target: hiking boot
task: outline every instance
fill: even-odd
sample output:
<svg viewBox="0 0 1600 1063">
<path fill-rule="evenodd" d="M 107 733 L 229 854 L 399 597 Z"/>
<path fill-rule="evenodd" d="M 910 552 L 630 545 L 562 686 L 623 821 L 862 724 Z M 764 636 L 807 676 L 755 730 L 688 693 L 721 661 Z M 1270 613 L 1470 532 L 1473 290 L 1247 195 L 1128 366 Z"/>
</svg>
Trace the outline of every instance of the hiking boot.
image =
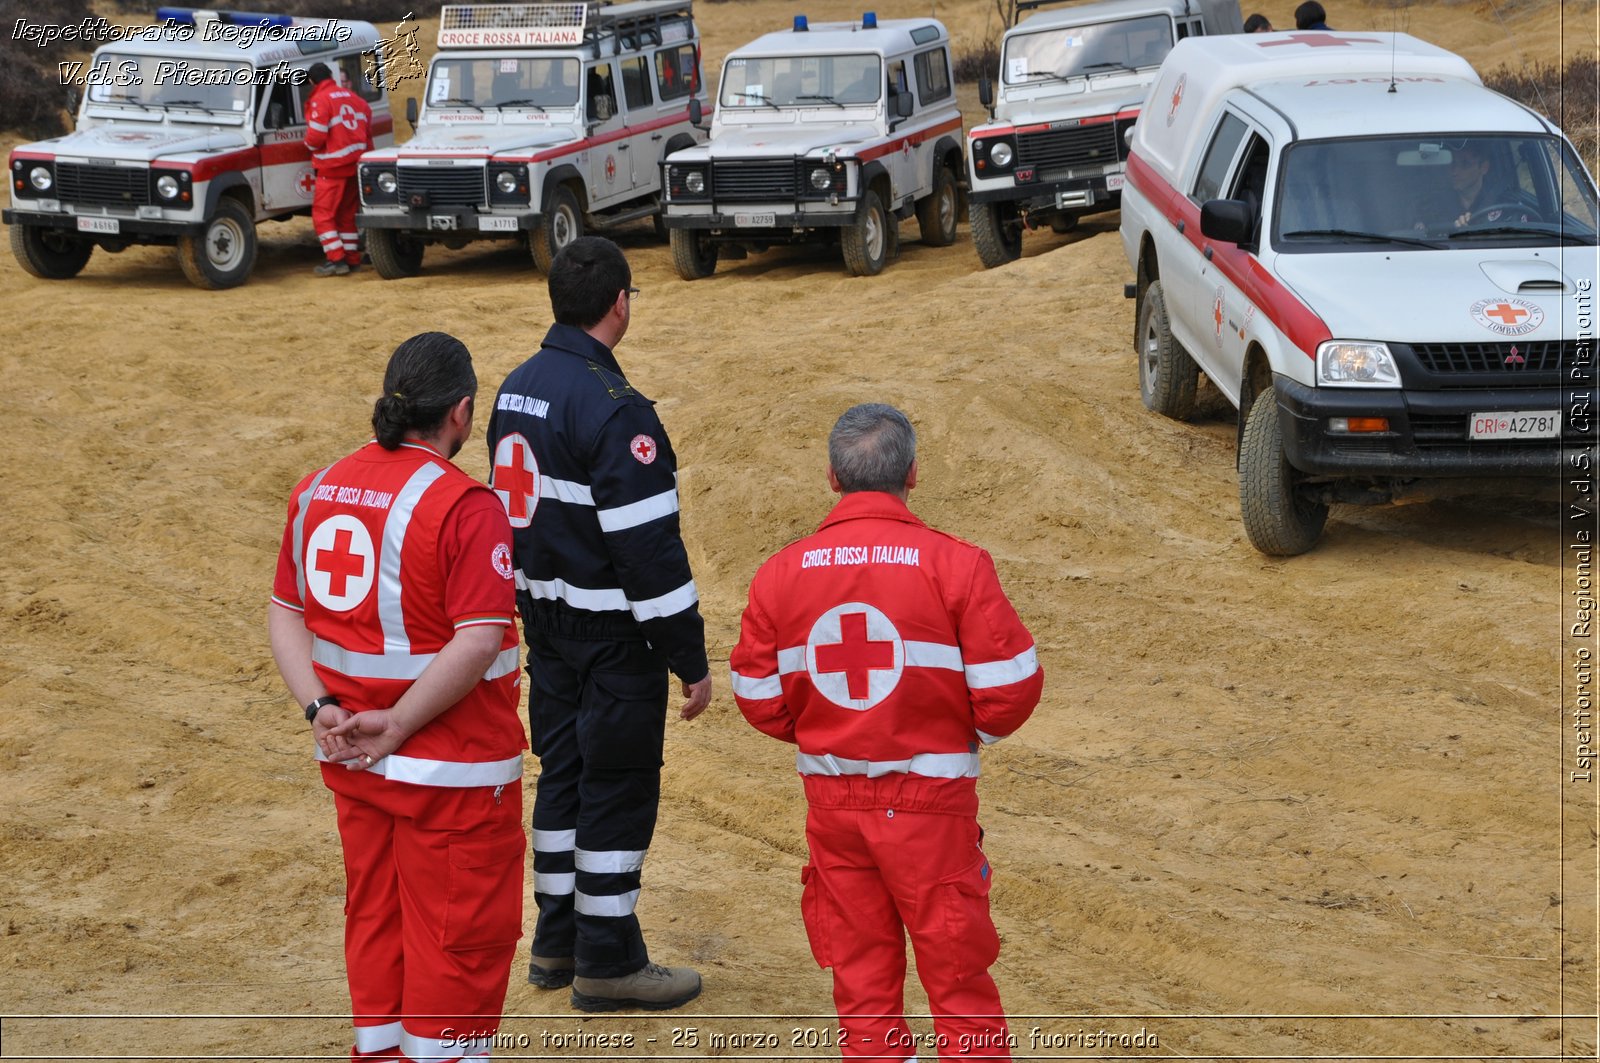
<svg viewBox="0 0 1600 1063">
<path fill-rule="evenodd" d="M 541 989 L 558 989 L 573 984 L 575 961 L 570 957 L 565 958 L 543 957 L 535 955 L 531 957 L 528 975 L 528 980 L 530 984 Z"/>
<path fill-rule="evenodd" d="M 327 261 L 314 269 L 314 274 L 321 277 L 350 274 L 350 268 L 344 261 Z"/>
<path fill-rule="evenodd" d="M 590 1012 L 603 1012 L 629 1008 L 664 1010 L 680 1007 L 698 996 L 702 987 L 701 976 L 692 969 L 680 967 L 671 968 L 648 962 L 643 968 L 628 975 L 609 978 L 576 977 L 573 982 L 571 1005 L 578 1010 Z"/>
</svg>

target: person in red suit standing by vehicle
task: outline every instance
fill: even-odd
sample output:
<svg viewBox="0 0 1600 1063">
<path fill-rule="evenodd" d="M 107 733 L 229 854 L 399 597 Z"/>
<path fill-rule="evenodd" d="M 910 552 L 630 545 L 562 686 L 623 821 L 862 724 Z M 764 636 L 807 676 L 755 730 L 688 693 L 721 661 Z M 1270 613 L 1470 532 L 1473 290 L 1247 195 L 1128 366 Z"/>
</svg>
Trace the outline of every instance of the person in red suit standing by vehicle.
<svg viewBox="0 0 1600 1063">
<path fill-rule="evenodd" d="M 317 62 L 308 69 L 308 78 L 314 88 L 306 103 L 306 146 L 311 150 L 315 175 L 312 218 L 326 261 L 314 270 L 318 276 L 344 275 L 359 267 L 360 257 L 356 216 L 358 204 L 357 163 L 362 153 L 372 148 L 370 107 L 359 95 L 339 85 L 327 64 Z"/>
<path fill-rule="evenodd" d="M 831 969 L 845 1057 L 915 1058 L 917 1043 L 904 1018 L 905 936 L 908 931 L 932 1012 L 939 1057 L 1009 1057 L 1009 1036 L 997 987 L 988 972 L 1000 949 L 988 906 L 991 876 L 977 817 L 978 748 L 1012 733 L 1029 717 L 1040 698 L 1043 679 L 1032 638 L 1005 596 L 989 553 L 972 544 L 929 528 L 905 504 L 917 480 L 914 430 L 904 414 L 890 406 L 866 403 L 844 412 L 830 434 L 828 483 L 842 497 L 817 532 L 779 551 L 755 574 L 731 663 L 734 698 L 746 719 L 765 734 L 798 745 L 797 762 L 808 804 L 806 835 L 811 858 L 802 872 L 802 914 L 814 956 L 821 967 Z"/>
<path fill-rule="evenodd" d="M 523 879 L 522 752 L 527 746 L 519 715 L 519 662 L 509 521 L 496 496 L 449 461 L 471 434 L 477 380 L 466 347 L 449 335 L 427 332 L 403 342 L 392 355 L 373 414 L 374 441 L 301 481 L 291 496 L 267 623 L 273 654 L 288 689 L 305 708 L 325 785 L 333 792 L 346 872 L 344 947 L 354 1028 L 352 1059 L 364 1062 L 481 1060 L 493 1045 L 521 928 Z"/>
</svg>

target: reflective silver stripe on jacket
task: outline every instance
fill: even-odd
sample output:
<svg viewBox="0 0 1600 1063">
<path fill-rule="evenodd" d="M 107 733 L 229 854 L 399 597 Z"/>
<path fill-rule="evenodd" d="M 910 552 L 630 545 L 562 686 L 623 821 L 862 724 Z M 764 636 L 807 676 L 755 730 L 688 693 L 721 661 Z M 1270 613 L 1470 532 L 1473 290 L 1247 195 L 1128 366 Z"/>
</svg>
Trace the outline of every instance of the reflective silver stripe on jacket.
<svg viewBox="0 0 1600 1063">
<path fill-rule="evenodd" d="M 389 781 L 420 785 L 456 788 L 509 785 L 522 777 L 522 757 L 520 753 L 514 757 L 498 761 L 476 762 L 441 761 L 390 754 L 363 770 L 385 776 Z M 327 757 L 318 745 L 315 755 L 318 761 L 327 762 Z"/>
<path fill-rule="evenodd" d="M 404 539 L 415 510 L 426 490 L 444 475 L 444 469 L 431 462 L 417 469 L 397 493 L 384 523 L 381 556 L 376 583 L 378 612 L 384 639 L 385 654 L 409 654 L 410 650 L 402 607 L 402 559 Z"/>
<path fill-rule="evenodd" d="M 902 760 L 886 761 L 874 761 L 839 758 L 829 754 L 822 755 L 798 753 L 796 759 L 797 770 L 803 775 L 824 776 L 863 776 L 874 778 L 892 774 L 913 774 L 930 778 L 977 778 L 980 773 L 978 754 L 971 752 L 955 753 L 921 753 Z"/>
<path fill-rule="evenodd" d="M 314 662 L 346 676 L 363 679 L 415 681 L 437 657 L 436 653 L 414 654 L 396 652 L 376 654 L 348 650 L 322 638 L 313 636 L 312 657 Z M 518 648 L 514 646 L 499 652 L 483 676 L 484 681 L 492 681 L 516 672 L 518 667 Z"/>
</svg>

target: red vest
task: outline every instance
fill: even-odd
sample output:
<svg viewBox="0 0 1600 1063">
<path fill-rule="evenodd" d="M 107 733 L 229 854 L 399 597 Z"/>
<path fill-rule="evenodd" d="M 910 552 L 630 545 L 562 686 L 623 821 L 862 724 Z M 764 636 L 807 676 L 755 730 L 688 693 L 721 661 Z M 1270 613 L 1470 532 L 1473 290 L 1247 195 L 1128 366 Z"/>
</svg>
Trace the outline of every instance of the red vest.
<svg viewBox="0 0 1600 1063">
<path fill-rule="evenodd" d="M 359 155 L 372 147 L 370 106 L 360 96 L 340 86 L 331 78 L 319 84 L 306 103 L 307 132 L 304 141 L 312 153 L 314 168 L 318 174 L 337 177 L 354 176 Z"/>
</svg>

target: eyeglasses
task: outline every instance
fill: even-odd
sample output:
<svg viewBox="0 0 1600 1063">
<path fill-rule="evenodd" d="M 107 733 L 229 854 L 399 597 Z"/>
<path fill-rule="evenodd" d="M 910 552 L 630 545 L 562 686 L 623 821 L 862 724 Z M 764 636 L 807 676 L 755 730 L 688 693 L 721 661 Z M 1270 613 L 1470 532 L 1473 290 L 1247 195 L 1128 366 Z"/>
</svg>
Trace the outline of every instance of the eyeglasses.
<svg viewBox="0 0 1600 1063">
<path fill-rule="evenodd" d="M 629 287 L 623 290 L 628 294 L 630 301 L 640 298 L 642 293 L 640 288 L 634 287 Z"/>
</svg>

